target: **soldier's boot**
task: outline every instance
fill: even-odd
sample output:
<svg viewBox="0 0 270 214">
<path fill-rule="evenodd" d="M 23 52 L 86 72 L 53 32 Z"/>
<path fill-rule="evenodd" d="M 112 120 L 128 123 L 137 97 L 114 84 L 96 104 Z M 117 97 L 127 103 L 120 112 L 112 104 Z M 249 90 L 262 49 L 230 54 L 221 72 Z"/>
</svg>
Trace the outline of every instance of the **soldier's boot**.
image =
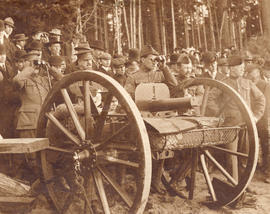
<svg viewBox="0 0 270 214">
<path fill-rule="evenodd" d="M 152 191 L 154 191 L 156 193 L 162 194 L 166 194 L 166 190 L 162 182 L 161 183 L 161 178 L 163 173 L 164 159 L 162 160 L 152 160 L 152 184 L 151 182 Z"/>
</svg>

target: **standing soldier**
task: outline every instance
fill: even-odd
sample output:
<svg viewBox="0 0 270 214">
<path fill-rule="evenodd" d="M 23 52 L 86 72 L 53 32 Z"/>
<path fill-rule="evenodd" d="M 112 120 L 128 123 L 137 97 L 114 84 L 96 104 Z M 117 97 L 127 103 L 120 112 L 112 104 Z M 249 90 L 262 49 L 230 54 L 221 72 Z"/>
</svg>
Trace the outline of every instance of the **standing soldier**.
<svg viewBox="0 0 270 214">
<path fill-rule="evenodd" d="M 227 84 L 237 91 L 242 97 L 246 102 L 246 104 L 254 110 L 253 113 L 255 121 L 258 121 L 262 116 L 264 112 L 265 106 L 265 100 L 264 96 L 261 92 L 252 81 L 247 79 L 243 78 L 244 72 L 244 64 L 242 58 L 239 56 L 232 56 L 228 58 L 228 65 L 230 68 L 230 76 L 222 81 Z M 214 87 L 210 92 L 208 98 L 207 110 L 206 114 L 212 116 L 216 116 L 218 117 L 220 113 L 220 109 L 223 109 L 224 121 L 222 125 L 225 126 L 236 126 L 243 123 L 244 119 L 243 119 L 239 108 L 236 103 L 232 101 L 228 95 L 222 93 L 222 91 Z M 237 182 L 238 178 L 238 164 L 237 157 L 232 155 L 228 155 L 227 160 L 227 167 L 231 172 L 233 177 Z M 227 148 L 233 151 L 237 151 L 238 145 L 238 139 L 235 139 L 232 143 L 226 144 Z"/>
<path fill-rule="evenodd" d="M 13 63 L 15 48 L 14 44 L 10 41 L 10 37 L 15 27 L 13 19 L 10 17 L 8 17 L 4 19 L 5 29 L 5 37 L 4 42 L 6 49 L 7 55 L 7 59 L 10 64 L 12 64 Z"/>
<path fill-rule="evenodd" d="M 267 183 L 270 183 L 270 83 L 266 81 L 261 78 L 261 71 L 259 66 L 254 64 L 251 64 L 246 67 L 247 78 L 253 81 L 260 90 L 264 95 L 266 100 L 266 104 L 264 113 L 262 117 L 258 122 L 257 124 L 258 134 L 259 136 L 262 149 L 262 168 L 264 172 L 265 176 L 265 180 L 263 180 Z"/>
<path fill-rule="evenodd" d="M 140 69 L 136 72 L 127 77 L 125 87 L 128 93 L 134 98 L 134 95 L 136 87 L 141 83 L 159 83 L 164 82 L 169 86 L 177 86 L 177 81 L 166 64 L 165 60 L 162 64 L 161 63 L 159 69 L 161 70 L 156 70 L 156 57 L 160 54 L 150 46 L 146 46 L 142 49 L 141 54 L 141 62 Z"/>
<path fill-rule="evenodd" d="M 24 69 L 14 77 L 14 81 L 19 84 L 21 92 L 21 100 L 22 104 L 18 112 L 17 130 L 20 137 L 24 138 L 28 138 L 35 137 L 35 132 L 37 125 L 37 121 L 41 107 L 49 90 L 49 84 L 48 77 L 42 73 L 42 69 L 35 64 L 36 60 L 38 60 L 38 56 L 33 54 L 28 54 L 25 60 L 26 60 Z"/>
<path fill-rule="evenodd" d="M 12 138 L 15 136 L 14 129 L 15 131 L 14 123 L 14 119 L 15 119 L 14 115 L 16 110 L 19 106 L 20 104 L 19 91 L 19 87 L 16 83 L 12 82 L 12 79 L 14 75 L 14 73 L 10 67 L 6 64 L 6 54 L 4 45 L 0 45 L 0 119 L 0 134 L 5 138 Z"/>
<path fill-rule="evenodd" d="M 160 54 L 149 45 L 142 48 L 141 54 L 141 63 L 140 68 L 137 72 L 132 74 L 128 76 L 126 82 L 125 87 L 127 91 L 132 97 L 134 100 L 135 96 L 135 90 L 138 85 L 142 83 L 158 83 L 165 82 L 168 86 L 172 87 L 176 87 L 178 84 L 176 79 L 166 64 L 165 60 L 158 65 L 160 70 L 156 70 L 157 64 L 156 58 Z M 161 177 L 163 168 L 164 160 L 153 160 L 152 181 L 152 187 L 154 191 L 161 194 L 165 194 L 165 189 L 162 185 L 161 181 Z"/>
</svg>

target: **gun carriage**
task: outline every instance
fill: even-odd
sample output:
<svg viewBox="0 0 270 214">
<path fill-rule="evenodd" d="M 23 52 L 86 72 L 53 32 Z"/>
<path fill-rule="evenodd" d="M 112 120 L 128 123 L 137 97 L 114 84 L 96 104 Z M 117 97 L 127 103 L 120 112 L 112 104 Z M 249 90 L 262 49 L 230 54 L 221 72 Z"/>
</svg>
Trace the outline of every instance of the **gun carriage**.
<svg viewBox="0 0 270 214">
<path fill-rule="evenodd" d="M 211 88 L 218 88 L 231 97 L 232 102 L 236 102 L 241 113 L 244 123 L 233 127 L 225 127 L 220 125 L 222 120 L 222 111 L 219 117 L 178 115 L 176 110 L 187 109 L 197 104 L 196 99 L 187 97 L 181 98 L 169 98 L 168 90 L 165 85 L 151 84 L 143 87 L 135 93 L 135 103 L 126 91 L 115 80 L 104 74 L 94 71 L 77 71 L 64 77 L 56 83 L 48 95 L 42 107 L 38 121 L 37 138 L 27 142 L 23 147 L 18 148 L 15 143 L 5 142 L 1 147 L 1 153 L 20 153 L 39 152 L 43 180 L 47 187 L 49 195 L 58 211 L 62 213 L 72 213 L 70 209 L 71 203 L 83 210 L 78 213 L 91 213 L 91 198 L 95 195 L 101 203 L 104 213 L 143 213 L 148 199 L 151 184 L 152 166 L 152 158 L 158 160 L 164 160 L 163 174 L 162 179 L 169 192 L 179 196 L 183 196 L 178 186 L 185 178 L 189 177 L 189 200 L 197 196 L 194 194 L 196 175 L 199 165 L 208 187 L 204 194 L 210 194 L 211 198 L 210 202 L 214 207 L 225 206 L 234 202 L 242 195 L 252 178 L 255 171 L 258 155 L 258 140 L 256 126 L 251 112 L 242 99 L 232 88 L 218 81 L 207 79 L 194 79 L 186 83 L 185 88 L 201 85 L 206 89 L 202 99 L 203 107 L 207 101 L 207 94 Z M 224 160 L 227 156 L 232 156 L 238 159 L 239 177 L 237 181 L 226 168 Z M 79 84 L 81 96 L 80 102 L 75 104 L 71 97 L 69 89 Z M 94 93 L 91 87 L 95 85 L 102 89 L 102 106 L 97 106 Z M 223 146 L 239 138 L 237 151 L 230 150 Z M 59 180 L 63 179 L 67 184 L 67 188 L 60 188 Z M 119 110 L 112 110 L 113 102 L 118 102 Z M 223 183 L 228 191 L 224 192 L 224 188 L 217 188 Z M 59 95 L 62 100 L 62 104 L 54 105 L 59 102 Z M 185 154 L 181 159 L 181 151 Z M 215 170 L 207 170 L 209 166 Z"/>
</svg>

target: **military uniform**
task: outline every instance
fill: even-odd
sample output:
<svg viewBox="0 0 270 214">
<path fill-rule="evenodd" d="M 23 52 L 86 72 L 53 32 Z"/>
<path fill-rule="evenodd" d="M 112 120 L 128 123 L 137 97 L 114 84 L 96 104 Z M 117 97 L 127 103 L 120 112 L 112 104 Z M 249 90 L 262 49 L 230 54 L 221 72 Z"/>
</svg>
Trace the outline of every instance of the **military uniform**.
<svg viewBox="0 0 270 214">
<path fill-rule="evenodd" d="M 163 72 L 159 71 L 151 70 L 153 71 L 146 71 L 142 69 L 128 76 L 126 81 L 125 88 L 130 95 L 131 95 L 133 99 L 135 95 L 135 90 L 137 86 L 141 83 L 158 83 L 165 82 L 170 88 L 170 86 L 173 87 L 177 85 L 176 81 L 173 79 L 175 79 L 166 65 L 163 70 Z M 167 78 L 165 78 L 164 73 L 166 74 Z"/>
<path fill-rule="evenodd" d="M 176 87 L 177 85 L 177 81 L 174 76 L 170 71 L 168 67 L 169 66 L 164 66 L 162 70 L 162 72 L 153 70 L 149 71 L 142 69 L 128 76 L 126 82 L 125 88 L 130 95 L 131 95 L 134 100 L 135 96 L 135 90 L 138 85 L 142 83 L 159 83 L 164 82 L 170 87 Z M 164 160 L 152 160 L 153 167 L 152 174 L 152 189 L 158 193 L 164 194 L 166 191 L 161 182 L 161 178 L 164 162 Z"/>
<path fill-rule="evenodd" d="M 239 108 L 236 103 L 232 101 L 228 95 L 222 94 L 222 91 L 216 88 L 215 88 L 210 91 L 208 99 L 207 114 L 213 116 L 219 116 L 220 109 L 224 109 L 224 117 L 225 119 L 224 124 L 228 126 L 232 126 L 240 124 L 243 120 Z M 227 78 L 222 81 L 227 84 L 236 90 L 242 97 L 246 102 L 249 107 L 253 106 L 253 113 L 257 120 L 261 118 L 264 112 L 265 104 L 265 100 L 264 96 L 261 92 L 252 81 L 241 77 L 237 79 Z M 217 98 L 220 102 L 217 102 Z"/>
<path fill-rule="evenodd" d="M 244 119 L 239 108 L 232 98 L 226 94 L 223 94 L 222 91 L 214 87 L 209 93 L 207 106 L 206 113 L 207 116 L 219 116 L 223 110 L 224 123 L 221 125 L 226 126 L 235 126 L 240 124 L 244 122 Z M 236 90 L 242 97 L 246 102 L 249 107 L 253 106 L 253 114 L 257 120 L 261 118 L 264 112 L 265 106 L 265 100 L 264 96 L 256 86 L 251 80 L 245 79 L 242 77 L 240 77 L 235 79 L 231 78 L 224 79 L 223 82 L 227 84 Z M 232 173 L 233 178 L 237 181 L 239 177 L 238 176 L 238 160 L 236 156 L 231 155 L 227 155 L 226 159 L 226 163 L 228 171 Z M 226 148 L 233 151 L 237 151 L 239 147 L 245 150 L 245 145 L 241 143 L 245 141 L 245 132 L 240 132 L 238 137 L 230 144 L 226 144 Z"/>
<path fill-rule="evenodd" d="M 270 83 L 269 83 L 264 80 L 259 80 L 256 85 L 264 95 L 265 96 L 266 104 L 265 110 L 263 115 L 261 119 L 258 121 L 257 125 L 258 133 L 260 140 L 262 148 L 262 155 L 263 161 L 262 165 L 264 169 L 266 175 L 270 180 Z"/>
<path fill-rule="evenodd" d="M 0 112 L 0 119 L 1 117 L 0 124 L 0 134 L 5 138 L 11 138 L 15 137 L 15 134 L 14 129 L 15 131 L 14 122 L 15 118 L 14 115 L 17 109 L 20 105 L 19 88 L 19 86 L 11 80 L 5 77 L 4 78 L 0 83 L 0 107 L 1 111 Z"/>
<path fill-rule="evenodd" d="M 14 77 L 14 81 L 20 85 L 21 91 L 21 96 L 20 96 L 22 104 L 18 111 L 18 115 L 17 124 L 16 128 L 19 133 L 20 137 L 35 137 L 35 130 L 37 126 L 37 122 L 40 110 L 43 103 L 49 91 L 49 82 L 47 77 L 32 73 L 32 68 L 27 66 L 22 72 L 18 74 Z"/>
</svg>

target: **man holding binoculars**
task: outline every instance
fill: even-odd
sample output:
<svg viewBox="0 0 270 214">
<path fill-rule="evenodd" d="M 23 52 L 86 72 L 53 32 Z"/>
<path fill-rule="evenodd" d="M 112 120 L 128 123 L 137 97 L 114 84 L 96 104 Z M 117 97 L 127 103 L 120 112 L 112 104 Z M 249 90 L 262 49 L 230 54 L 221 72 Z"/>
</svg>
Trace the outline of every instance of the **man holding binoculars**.
<svg viewBox="0 0 270 214">
<path fill-rule="evenodd" d="M 165 57 L 159 55 L 157 51 L 153 49 L 153 47 L 149 45 L 146 45 L 141 51 L 141 58 L 140 69 L 136 72 L 127 77 L 125 88 L 130 94 L 134 99 L 134 95 L 136 87 L 141 83 L 159 83 L 164 82 L 169 86 L 177 86 L 177 81 L 166 64 L 166 60 Z"/>
</svg>

